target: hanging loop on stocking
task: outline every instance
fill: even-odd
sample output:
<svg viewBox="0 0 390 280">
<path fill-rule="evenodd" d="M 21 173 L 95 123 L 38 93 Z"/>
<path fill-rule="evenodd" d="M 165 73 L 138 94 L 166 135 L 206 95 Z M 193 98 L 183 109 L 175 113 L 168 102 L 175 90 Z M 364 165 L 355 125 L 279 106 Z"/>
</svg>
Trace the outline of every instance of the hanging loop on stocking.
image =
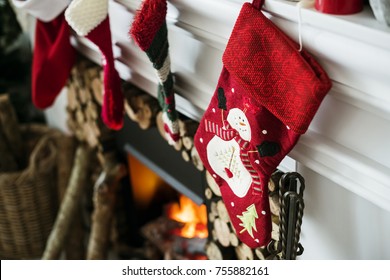
<svg viewBox="0 0 390 280">
<path fill-rule="evenodd" d="M 300 49 L 299 47 L 299 52 L 301 52 L 303 48 L 302 31 L 302 16 L 301 9 L 304 8 L 309 8 L 314 6 L 314 0 L 302 0 L 297 3 L 298 13 L 298 30 L 299 36 L 298 34 L 299 39 L 299 43 Z"/>
<path fill-rule="evenodd" d="M 253 0 L 252 3 L 252 4 L 256 9 L 261 10 L 262 7 L 265 1 L 266 0 Z"/>
</svg>

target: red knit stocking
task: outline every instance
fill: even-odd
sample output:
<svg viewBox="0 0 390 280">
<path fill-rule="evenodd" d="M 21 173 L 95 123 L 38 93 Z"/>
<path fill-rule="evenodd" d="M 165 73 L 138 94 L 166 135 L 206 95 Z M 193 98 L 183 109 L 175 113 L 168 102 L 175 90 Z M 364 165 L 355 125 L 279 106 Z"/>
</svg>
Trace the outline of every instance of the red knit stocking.
<svg viewBox="0 0 390 280">
<path fill-rule="evenodd" d="M 120 78 L 115 68 L 113 55 L 111 35 L 108 12 L 108 0 L 73 0 L 65 12 L 66 19 L 79 36 L 84 36 L 98 46 L 102 54 L 104 77 L 104 86 L 102 112 L 101 114 L 103 121 L 109 128 L 117 130 L 123 127 L 124 101 L 122 91 Z"/>
<path fill-rule="evenodd" d="M 103 56 L 104 85 L 104 89 L 102 113 L 102 118 L 105 124 L 112 129 L 119 130 L 123 125 L 123 117 L 124 103 L 120 78 L 115 68 L 111 40 L 111 34 L 109 24 L 109 16 L 103 21 L 86 36 L 86 37 L 98 46 Z"/>
<path fill-rule="evenodd" d="M 32 100 L 35 106 L 42 109 L 46 108 L 52 105 L 61 90 L 65 85 L 75 61 L 75 51 L 70 43 L 70 38 L 69 27 L 64 17 L 63 12 L 57 17 L 49 22 L 44 22 L 37 19 L 35 34 L 35 40 L 33 56 L 32 71 Z"/>
<path fill-rule="evenodd" d="M 306 131 L 321 102 L 331 85 L 329 78 L 323 70 L 305 51 L 299 52 L 299 47 L 284 34 L 258 10 L 264 1 L 254 1 L 255 7 L 248 3 L 244 4 L 236 23 L 223 56 L 223 67 L 216 90 L 202 119 L 195 137 L 195 145 L 206 168 L 212 175 L 219 186 L 232 223 L 240 240 L 252 248 L 265 245 L 271 240 L 271 218 L 269 206 L 268 187 L 269 178 L 281 161 L 297 143 L 300 135 Z"/>
</svg>

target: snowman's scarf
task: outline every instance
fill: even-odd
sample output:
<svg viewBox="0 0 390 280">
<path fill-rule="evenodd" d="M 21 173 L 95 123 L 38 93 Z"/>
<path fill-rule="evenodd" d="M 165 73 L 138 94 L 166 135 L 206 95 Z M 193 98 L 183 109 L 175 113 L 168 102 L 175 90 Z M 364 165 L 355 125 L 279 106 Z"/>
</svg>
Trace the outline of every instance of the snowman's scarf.
<svg viewBox="0 0 390 280">
<path fill-rule="evenodd" d="M 239 135 L 237 131 L 235 129 L 231 128 L 230 124 L 227 122 L 226 121 L 224 127 L 221 127 L 217 124 L 209 120 L 205 120 L 205 128 L 206 132 L 208 132 L 212 133 L 217 136 L 226 141 L 232 140 L 234 138 L 238 136 L 239 138 Z"/>
<path fill-rule="evenodd" d="M 249 153 L 251 150 L 255 150 L 249 142 L 242 139 L 239 134 L 238 131 L 231 127 L 231 126 L 228 122 L 224 122 L 224 126 L 222 127 L 216 123 L 209 120 L 205 120 L 205 131 L 213 134 L 219 137 L 225 141 L 229 141 L 233 139 L 237 142 L 241 149 L 240 156 L 242 162 L 245 167 L 249 172 L 252 178 L 252 194 L 260 194 L 262 191 L 260 187 L 261 184 L 259 176 L 257 172 L 253 167 L 250 161 L 249 157 Z"/>
</svg>

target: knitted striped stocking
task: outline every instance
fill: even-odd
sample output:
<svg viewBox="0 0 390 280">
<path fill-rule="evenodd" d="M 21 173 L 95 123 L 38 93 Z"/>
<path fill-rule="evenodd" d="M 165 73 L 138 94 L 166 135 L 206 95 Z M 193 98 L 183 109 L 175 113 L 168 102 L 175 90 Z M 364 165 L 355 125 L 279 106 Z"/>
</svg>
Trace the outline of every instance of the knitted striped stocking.
<svg viewBox="0 0 390 280">
<path fill-rule="evenodd" d="M 73 0 L 65 12 L 65 17 L 69 24 L 76 32 L 79 36 L 84 36 L 94 43 L 98 46 L 103 56 L 104 86 L 102 111 L 101 115 L 103 121 L 109 128 L 117 130 L 123 127 L 124 101 L 121 86 L 120 78 L 115 68 L 112 48 L 111 35 L 109 23 L 108 8 L 108 0 Z"/>
<path fill-rule="evenodd" d="M 179 129 L 177 112 L 175 108 L 175 104 L 173 84 L 173 79 L 170 67 L 169 47 L 167 33 L 167 27 L 165 18 L 167 11 L 167 4 L 166 0 L 145 0 L 136 15 L 130 31 L 130 34 L 138 46 L 146 53 L 156 70 L 159 81 L 158 97 L 163 113 L 164 126 L 168 142 L 172 145 L 179 140 Z"/>
</svg>

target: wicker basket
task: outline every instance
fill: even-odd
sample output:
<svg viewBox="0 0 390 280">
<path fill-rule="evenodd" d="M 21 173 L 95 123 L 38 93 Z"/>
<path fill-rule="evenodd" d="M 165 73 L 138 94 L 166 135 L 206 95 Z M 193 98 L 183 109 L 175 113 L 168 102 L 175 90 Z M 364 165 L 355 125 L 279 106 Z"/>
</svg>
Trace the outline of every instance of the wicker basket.
<svg viewBox="0 0 390 280">
<path fill-rule="evenodd" d="M 31 125 L 26 127 L 22 127 L 22 135 L 26 142 L 26 147 L 28 152 L 29 162 L 28 166 L 23 170 L 15 172 L 0 173 L 0 259 L 33 259 L 40 258 L 45 247 L 47 238 L 50 233 L 55 217 L 58 206 L 57 200 L 56 177 L 56 148 L 54 140 L 54 131 L 45 126 L 41 125 Z"/>
</svg>

